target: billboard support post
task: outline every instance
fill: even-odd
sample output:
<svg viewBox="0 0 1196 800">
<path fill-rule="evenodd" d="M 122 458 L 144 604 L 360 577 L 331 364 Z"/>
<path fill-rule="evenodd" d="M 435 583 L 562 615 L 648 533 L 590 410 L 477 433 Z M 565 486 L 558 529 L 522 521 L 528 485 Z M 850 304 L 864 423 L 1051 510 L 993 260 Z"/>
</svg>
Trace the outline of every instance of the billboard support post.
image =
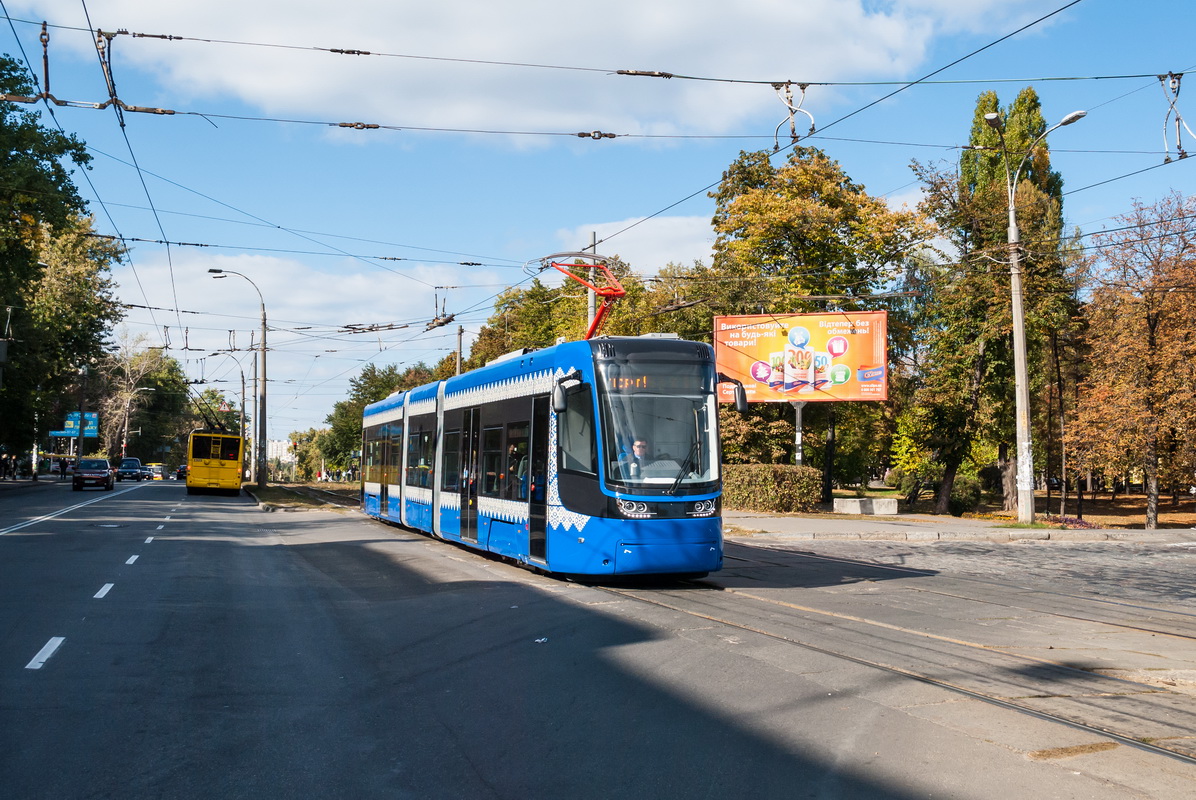
<svg viewBox="0 0 1196 800">
<path fill-rule="evenodd" d="M 803 426 L 803 409 L 807 402 L 794 400 L 789 402 L 795 411 L 795 465 L 799 466 L 803 466 L 803 446 L 802 442 Z"/>
</svg>

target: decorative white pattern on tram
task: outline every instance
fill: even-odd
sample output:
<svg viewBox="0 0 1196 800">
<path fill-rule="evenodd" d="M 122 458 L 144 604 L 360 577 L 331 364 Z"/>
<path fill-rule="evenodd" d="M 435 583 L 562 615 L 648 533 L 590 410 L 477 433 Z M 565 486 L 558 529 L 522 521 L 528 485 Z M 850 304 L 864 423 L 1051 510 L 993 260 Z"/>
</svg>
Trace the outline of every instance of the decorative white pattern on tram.
<svg viewBox="0 0 1196 800">
<path fill-rule="evenodd" d="M 557 378 L 548 370 L 528 375 L 494 382 L 458 392 L 446 393 L 445 400 L 445 409 L 450 410 L 504 400 L 531 396 L 551 392 Z M 566 371 L 558 370 L 557 375 L 564 375 Z"/>
<path fill-rule="evenodd" d="M 424 487 L 415 487 L 407 486 L 404 493 L 407 500 L 426 505 L 432 504 L 432 489 Z"/>
<path fill-rule="evenodd" d="M 525 523 L 530 519 L 528 502 L 516 501 L 485 497 L 478 497 L 478 512 L 492 518 L 514 523 Z"/>
<path fill-rule="evenodd" d="M 547 510 L 549 527 L 562 527 L 567 530 L 575 527 L 578 532 L 582 531 L 588 521 L 589 517 L 585 515 L 570 511 L 561 505 L 558 483 L 557 461 L 555 457 L 549 456 L 547 465 L 548 475 L 548 485 Z M 557 448 L 557 419 L 555 414 L 549 414 L 549 453 L 555 453 Z"/>
<path fill-rule="evenodd" d="M 414 416 L 422 414 L 427 414 L 435 412 L 436 408 L 436 398 L 432 397 L 421 400 L 412 402 L 406 404 L 409 416 Z"/>
</svg>

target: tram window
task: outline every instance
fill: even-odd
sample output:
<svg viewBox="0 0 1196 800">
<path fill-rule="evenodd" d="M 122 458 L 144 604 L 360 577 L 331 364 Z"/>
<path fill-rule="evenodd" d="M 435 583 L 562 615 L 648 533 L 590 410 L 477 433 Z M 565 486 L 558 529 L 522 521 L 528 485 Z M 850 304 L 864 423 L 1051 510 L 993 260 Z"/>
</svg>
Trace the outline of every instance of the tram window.
<svg viewBox="0 0 1196 800">
<path fill-rule="evenodd" d="M 442 489 L 455 492 L 460 490 L 460 447 L 461 435 L 460 431 L 447 431 L 444 437 L 444 458 L 442 476 Z"/>
<path fill-rule="evenodd" d="M 597 474 L 597 459 L 594 430 L 594 417 L 591 390 L 589 384 L 583 384 L 568 391 L 566 395 L 566 411 L 558 416 L 560 448 L 560 468 L 583 473 Z"/>
<path fill-rule="evenodd" d="M 506 433 L 506 451 L 501 495 L 504 499 L 517 500 L 526 500 L 529 465 L 528 442 L 530 426 L 528 422 L 508 423 Z"/>
<path fill-rule="evenodd" d="M 482 436 L 482 463 L 481 470 L 482 486 L 480 494 L 487 496 L 499 496 L 504 476 L 502 441 L 502 427 L 497 427 L 483 429 Z"/>
<path fill-rule="evenodd" d="M 373 426 L 365 430 L 365 443 L 364 454 L 365 464 L 363 477 L 366 482 L 379 482 L 381 478 L 381 465 L 380 461 L 381 455 L 380 426 Z"/>
<path fill-rule="evenodd" d="M 429 487 L 431 483 L 430 477 L 432 469 L 431 460 L 431 446 L 432 434 L 428 431 L 415 431 L 408 434 L 407 463 L 407 469 L 406 482 L 408 486 L 419 487 Z"/>
<path fill-rule="evenodd" d="M 403 429 L 402 422 L 390 422 L 389 453 L 389 475 L 397 482 L 402 455 L 403 447 Z"/>
<path fill-rule="evenodd" d="M 222 437 L 220 440 L 223 446 L 220 458 L 227 461 L 238 461 L 240 457 L 240 440 L 232 437 Z"/>
</svg>

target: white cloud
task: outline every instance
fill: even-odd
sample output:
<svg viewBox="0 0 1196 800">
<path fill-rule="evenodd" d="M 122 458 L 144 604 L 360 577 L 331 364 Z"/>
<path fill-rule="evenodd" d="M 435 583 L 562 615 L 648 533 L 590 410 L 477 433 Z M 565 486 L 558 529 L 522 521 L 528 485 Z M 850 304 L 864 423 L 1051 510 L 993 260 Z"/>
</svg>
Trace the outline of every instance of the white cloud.
<svg viewBox="0 0 1196 800">
<path fill-rule="evenodd" d="M 166 3 L 149 0 L 110 0 L 90 6 L 93 27 L 183 37 L 182 41 L 118 36 L 111 45 L 118 84 L 123 64 L 134 64 L 159 76 L 159 97 L 125 99 L 144 105 L 187 105 L 191 111 L 234 97 L 266 113 L 318 119 L 446 128 L 570 131 L 599 129 L 623 133 L 734 132 L 761 111 L 781 119 L 783 110 L 771 87 L 614 75 L 617 69 L 656 70 L 692 76 L 771 81 L 849 80 L 874 75 L 905 76 L 918 67 L 938 30 L 983 25 L 993 31 L 1030 2 L 986 0 L 965 4 L 940 0 L 897 0 L 887 3 L 806 0 L 802 2 L 699 0 L 611 0 L 603 4 L 547 3 L 540 0 L 510 0 L 500 3 L 448 0 L 433 4 L 384 0 L 344 0 L 332 8 L 323 2 L 212 0 L 201 3 Z M 90 34 L 55 33 L 55 47 L 72 47 L 82 54 L 92 47 Z M 835 90 L 815 86 L 807 103 L 816 113 L 835 101 Z M 79 11 L 55 10 L 55 23 L 79 25 Z M 482 61 L 579 67 L 580 71 L 486 64 Z M 366 50 L 379 55 L 340 55 L 303 48 Z M 9 11 L 33 12 L 36 3 L 12 0 Z M 221 41 L 253 42 L 286 47 L 243 47 Z"/>
</svg>

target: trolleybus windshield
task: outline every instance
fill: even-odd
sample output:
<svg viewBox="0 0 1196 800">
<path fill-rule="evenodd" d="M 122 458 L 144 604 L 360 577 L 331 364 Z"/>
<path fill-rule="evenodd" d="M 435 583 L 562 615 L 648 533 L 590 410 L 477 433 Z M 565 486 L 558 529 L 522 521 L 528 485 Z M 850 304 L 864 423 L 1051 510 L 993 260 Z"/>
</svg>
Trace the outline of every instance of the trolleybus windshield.
<svg viewBox="0 0 1196 800">
<path fill-rule="evenodd" d="M 690 493 L 710 490 L 719 479 L 715 377 L 713 366 L 708 362 L 685 361 L 663 362 L 636 359 L 628 362 L 613 360 L 597 363 L 600 404 L 604 422 L 604 450 L 607 455 L 606 472 L 608 482 L 654 492 Z"/>
</svg>

